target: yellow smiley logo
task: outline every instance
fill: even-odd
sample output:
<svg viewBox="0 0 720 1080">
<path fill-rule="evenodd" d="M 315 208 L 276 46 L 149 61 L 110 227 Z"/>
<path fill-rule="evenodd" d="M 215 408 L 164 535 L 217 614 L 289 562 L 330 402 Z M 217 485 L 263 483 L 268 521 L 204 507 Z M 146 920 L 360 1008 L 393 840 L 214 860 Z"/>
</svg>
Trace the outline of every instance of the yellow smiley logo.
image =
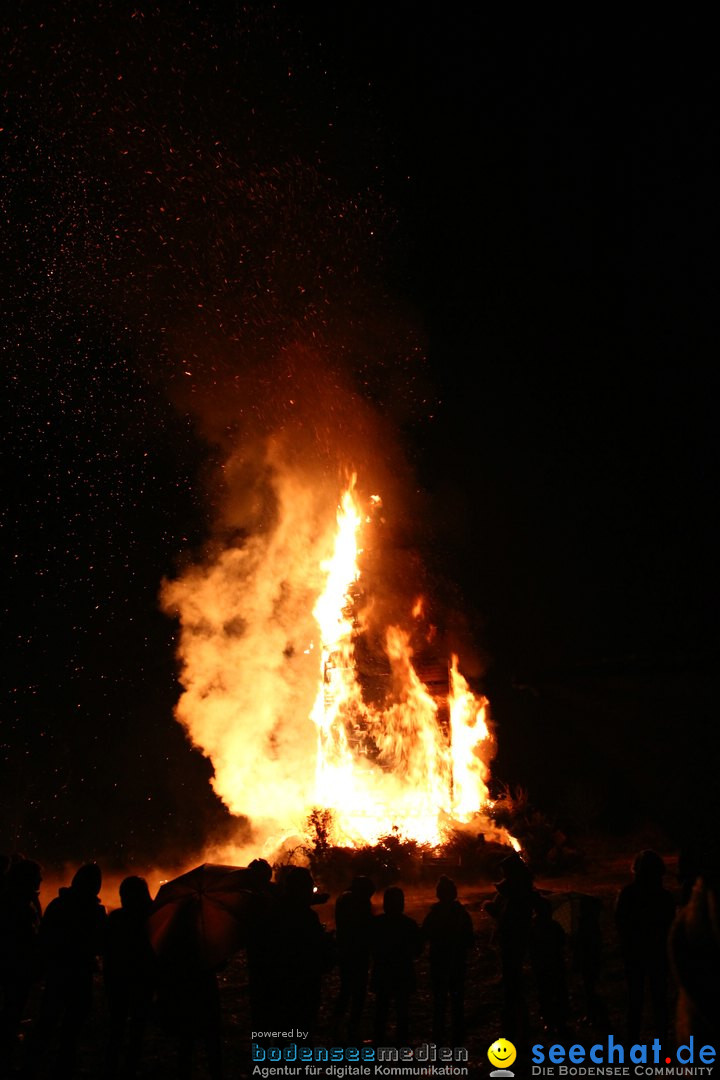
<svg viewBox="0 0 720 1080">
<path fill-rule="evenodd" d="M 505 1038 L 498 1038 L 490 1047 L 488 1051 L 488 1058 L 491 1064 L 499 1068 L 504 1068 L 513 1064 L 516 1058 L 517 1054 L 515 1046 Z"/>
</svg>

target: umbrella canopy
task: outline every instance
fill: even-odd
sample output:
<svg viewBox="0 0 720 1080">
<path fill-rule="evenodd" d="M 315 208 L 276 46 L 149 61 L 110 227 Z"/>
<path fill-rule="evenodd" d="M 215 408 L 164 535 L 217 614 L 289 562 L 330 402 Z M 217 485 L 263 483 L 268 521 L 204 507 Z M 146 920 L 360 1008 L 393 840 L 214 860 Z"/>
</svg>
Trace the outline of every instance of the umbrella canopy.
<svg viewBox="0 0 720 1080">
<path fill-rule="evenodd" d="M 252 872 L 244 868 L 205 863 L 162 885 L 155 900 L 148 921 L 149 938 L 157 955 L 168 962 L 194 966 L 206 970 L 218 967 L 243 945 L 248 933 L 252 916 L 262 900 L 250 891 L 253 880 Z"/>
</svg>

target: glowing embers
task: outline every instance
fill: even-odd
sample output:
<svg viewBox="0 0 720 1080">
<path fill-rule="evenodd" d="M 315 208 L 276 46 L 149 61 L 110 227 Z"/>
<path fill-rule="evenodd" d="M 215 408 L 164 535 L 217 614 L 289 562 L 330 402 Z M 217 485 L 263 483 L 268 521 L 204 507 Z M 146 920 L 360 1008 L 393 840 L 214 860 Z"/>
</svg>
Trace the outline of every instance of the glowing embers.
<svg viewBox="0 0 720 1080">
<path fill-rule="evenodd" d="M 380 705 L 365 701 L 356 659 L 355 587 L 360 575 L 358 565 L 360 529 L 372 520 L 359 509 L 353 480 L 343 496 L 337 515 L 337 530 L 333 554 L 322 566 L 327 583 L 314 608 L 321 641 L 322 677 L 312 714 L 318 733 L 315 805 L 332 811 L 332 842 L 344 845 L 373 844 L 394 829 L 408 839 L 435 846 L 442 844 L 452 826 L 472 820 L 489 807 L 486 779 L 492 746 L 486 720 L 487 700 L 474 697 L 453 656 L 445 695 L 432 694 L 415 669 L 409 633 L 397 626 L 388 626 L 383 646 L 389 667 L 388 684 L 392 688 L 387 701 Z M 416 601 L 412 614 L 417 619 L 422 613 L 422 604 Z M 371 501 L 376 508 L 380 500 L 375 496 Z"/>
</svg>

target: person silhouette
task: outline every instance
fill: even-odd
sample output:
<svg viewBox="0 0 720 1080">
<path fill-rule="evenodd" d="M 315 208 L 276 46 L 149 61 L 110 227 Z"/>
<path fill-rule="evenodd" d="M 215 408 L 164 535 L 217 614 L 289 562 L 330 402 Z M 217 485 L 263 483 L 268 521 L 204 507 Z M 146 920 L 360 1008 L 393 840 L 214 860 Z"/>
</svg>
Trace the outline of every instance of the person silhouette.
<svg viewBox="0 0 720 1080">
<path fill-rule="evenodd" d="M 11 1073 L 19 1029 L 33 983 L 39 977 L 39 962 L 38 939 L 42 912 L 38 894 L 42 878 L 41 866 L 33 860 L 22 858 L 9 864 L 0 898 L 0 990 L 2 994 L 2 1005 L 0 1009 L 0 1078 Z"/>
<path fill-rule="evenodd" d="M 32 1074 L 56 1035 L 55 1075 L 63 1080 L 73 1075 L 81 1029 L 92 1008 L 93 978 L 103 946 L 106 912 L 99 899 L 102 877 L 100 867 L 93 862 L 80 867 L 73 877 L 70 887 L 63 887 L 47 907 L 40 925 L 39 942 L 45 975 L 43 994 L 36 1028 L 29 1041 L 27 1071 Z"/>
<path fill-rule="evenodd" d="M 268 861 L 262 858 L 256 858 L 251 861 L 247 867 L 249 884 L 250 890 L 260 895 L 270 895 L 275 891 L 276 887 L 272 881 L 273 871 L 271 866 Z"/>
<path fill-rule="evenodd" d="M 397 1045 L 407 1045 L 409 1030 L 409 1009 L 411 996 L 416 986 L 415 961 L 420 954 L 422 945 L 419 926 L 415 920 L 404 914 L 404 891 L 398 887 L 390 887 L 385 890 L 383 900 L 383 914 L 374 917 L 372 929 L 372 969 L 370 985 L 375 994 L 375 1014 L 374 1037 L 376 1045 L 382 1045 L 385 1041 L 390 1009 L 394 1004 L 395 1014 L 395 1041 Z"/>
<path fill-rule="evenodd" d="M 686 902 L 677 912 L 669 937 L 669 951 L 672 968 L 678 988 L 675 1018 L 675 1037 L 678 1044 L 687 1044 L 691 1035 L 698 1044 L 717 1043 L 717 1034 L 720 1029 L 720 926 L 718 922 L 719 898 L 718 885 L 720 878 L 716 868 L 701 867 Z"/>
<path fill-rule="evenodd" d="M 496 895 L 492 900 L 485 902 L 484 908 L 496 921 L 501 963 L 503 1003 L 501 1027 L 505 1037 L 515 1043 L 522 1042 L 527 1035 L 528 1019 L 527 1003 L 523 972 L 524 962 L 528 954 L 532 919 L 536 895 L 533 885 L 531 872 L 518 853 L 514 853 L 502 859 L 500 866 L 503 879 L 495 883 Z"/>
<path fill-rule="evenodd" d="M 559 923 L 553 919 L 552 903 L 546 898 L 537 893 L 530 937 L 530 959 L 537 986 L 540 1013 L 547 1033 L 553 1037 L 561 1038 L 566 1037 L 569 1007 L 565 955 L 566 935 Z"/>
<path fill-rule="evenodd" d="M 581 1021 L 602 1030 L 607 1027 L 608 1019 L 607 1007 L 598 989 L 603 959 L 603 938 L 601 924 L 603 903 L 600 898 L 582 893 L 577 899 L 577 929 L 571 940 L 571 950 L 574 970 L 578 973 L 583 990 L 585 1010 L 585 1015 Z"/>
<path fill-rule="evenodd" d="M 317 891 L 310 871 L 304 867 L 289 865 L 280 868 L 275 883 L 267 882 L 258 904 L 253 909 L 247 947 L 251 1027 L 255 1030 L 279 1030 L 300 1029 L 309 1033 L 315 1029 L 321 998 L 322 976 L 332 965 L 334 958 L 334 941 L 311 908 L 328 900 L 328 894 Z"/>
<path fill-rule="evenodd" d="M 464 1001 L 467 958 L 474 941 L 474 930 L 470 914 L 458 899 L 456 885 L 449 877 L 442 875 L 436 886 L 437 903 L 433 905 L 422 923 L 421 938 L 429 943 L 430 975 L 433 998 L 433 1019 L 432 1038 L 439 1045 L 445 1041 L 448 1001 L 450 1006 L 452 1046 L 462 1046 L 465 1038 L 465 1024 Z"/>
<path fill-rule="evenodd" d="M 155 991 L 157 962 L 147 934 L 147 919 L 152 907 L 152 901 L 146 879 L 130 875 L 121 882 L 119 889 L 121 907 L 111 912 L 107 918 L 103 957 L 103 976 L 108 1008 L 107 1024 L 106 1076 L 109 1080 L 119 1074 L 133 1078 L 137 1073 L 144 1035 Z"/>
<path fill-rule="evenodd" d="M 349 888 L 338 897 L 335 907 L 335 930 L 337 954 L 340 972 L 340 988 L 333 1012 L 333 1020 L 336 1033 L 349 1007 L 349 1019 L 347 1027 L 347 1039 L 349 1043 L 356 1041 L 359 1035 L 366 995 L 369 971 L 373 918 L 371 898 L 376 889 L 370 878 L 364 875 L 358 875 L 352 879 Z"/>
<path fill-rule="evenodd" d="M 310 872 L 306 867 L 289 866 L 284 868 L 278 883 L 278 896 L 269 930 L 274 937 L 274 1011 L 277 1018 L 277 1026 L 282 1029 L 299 1028 L 308 1033 L 307 1038 L 311 1038 L 316 1026 L 321 997 L 322 976 L 334 963 L 334 943 L 331 934 L 327 932 L 313 908 L 327 901 L 328 894 L 317 890 Z"/>
<path fill-rule="evenodd" d="M 677 863 L 677 878 L 680 889 L 679 903 L 684 906 L 690 899 L 695 882 L 701 874 L 703 865 L 704 851 L 698 838 L 694 836 L 685 838 L 679 849 Z"/>
<path fill-rule="evenodd" d="M 207 1071 L 210 1080 L 222 1080 L 222 1034 L 220 992 L 217 968 L 203 968 L 195 958 L 174 956 L 173 958 L 161 957 L 157 966 L 157 990 L 155 1015 L 160 1025 L 168 1034 L 175 1047 L 178 1080 L 188 1080 L 193 1074 L 198 1043 L 204 1052 Z"/>
<path fill-rule="evenodd" d="M 639 1039 L 642 1026 L 646 987 L 649 991 L 652 1013 L 653 1034 L 661 1039 L 667 1037 L 669 1024 L 668 991 L 668 935 L 674 918 L 676 905 L 673 895 L 663 887 L 663 878 L 666 871 L 664 861 L 655 851 L 648 849 L 637 854 L 632 865 L 633 880 L 620 891 L 616 902 L 615 919 L 625 966 L 627 990 L 627 1038 L 634 1043 Z"/>
</svg>

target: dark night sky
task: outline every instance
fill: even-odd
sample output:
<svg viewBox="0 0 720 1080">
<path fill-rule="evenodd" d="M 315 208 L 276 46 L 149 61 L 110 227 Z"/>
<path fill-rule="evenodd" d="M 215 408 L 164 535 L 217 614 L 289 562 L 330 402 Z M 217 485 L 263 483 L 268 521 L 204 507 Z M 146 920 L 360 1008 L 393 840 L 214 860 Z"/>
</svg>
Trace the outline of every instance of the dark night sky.
<svg viewBox="0 0 720 1080">
<path fill-rule="evenodd" d="M 650 817 L 666 825 L 713 809 L 714 658 L 717 644 L 716 424 L 718 184 L 717 69 L 703 23 L 512 25 L 469 4 L 350 3 L 211 4 L 19 4 L 4 28 L 3 206 L 5 437 L 3 444 L 6 656 L 1 734 L 3 823 L 0 845 L 59 858 L 106 854 L 123 861 L 198 842 L 223 816 L 207 784 L 209 768 L 175 724 L 174 626 L 158 609 L 158 584 L 205 538 L 212 509 L 205 483 L 219 451 L 198 432 L 192 395 L 225 376 L 239 341 L 255 372 L 294 326 L 339 343 L 348 377 L 396 423 L 432 515 L 418 543 L 432 567 L 447 579 L 488 662 L 487 682 L 499 730 L 498 774 L 564 820 L 616 829 Z M 183 381 L 190 354 L 198 388 Z"/>
</svg>

